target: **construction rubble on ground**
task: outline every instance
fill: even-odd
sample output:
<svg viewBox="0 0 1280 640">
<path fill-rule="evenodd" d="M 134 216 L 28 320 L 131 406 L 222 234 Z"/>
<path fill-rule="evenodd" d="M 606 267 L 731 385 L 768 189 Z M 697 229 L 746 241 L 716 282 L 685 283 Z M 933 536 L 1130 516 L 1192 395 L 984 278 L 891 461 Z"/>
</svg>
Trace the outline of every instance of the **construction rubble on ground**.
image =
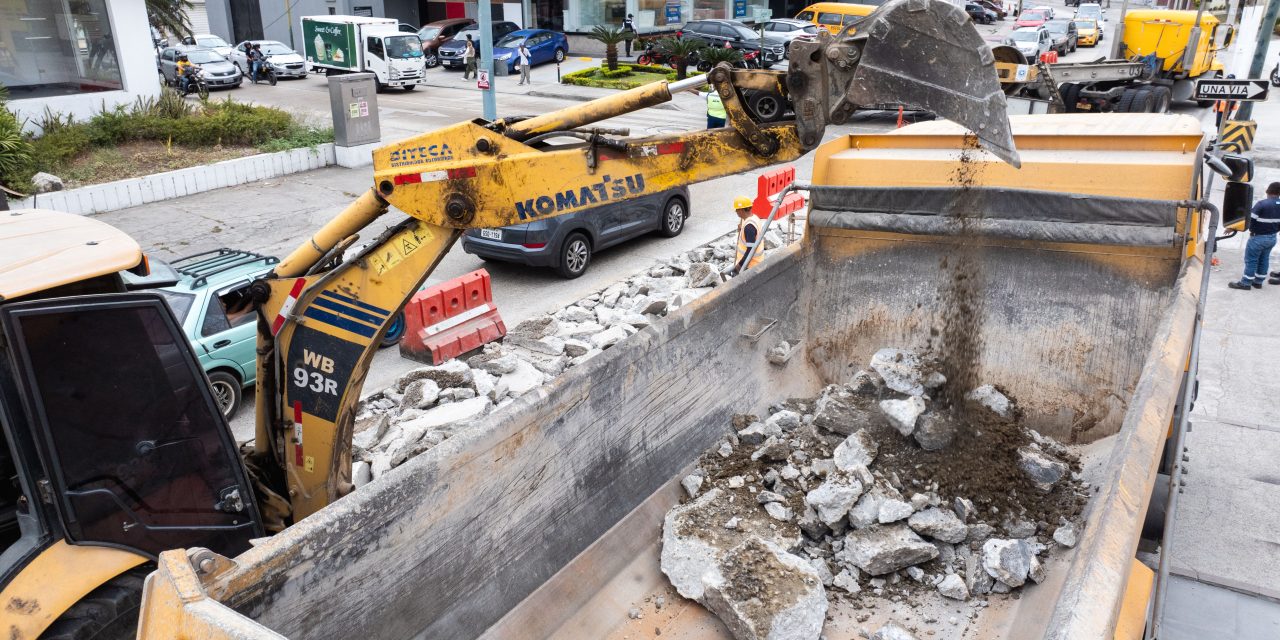
<svg viewBox="0 0 1280 640">
<path fill-rule="evenodd" d="M 695 471 L 681 480 L 688 501 L 668 511 L 662 531 L 661 568 L 679 594 L 705 605 L 739 639 L 819 639 L 831 604 L 842 600 L 857 609 L 902 605 L 908 615 L 930 601 L 959 612 L 949 623 L 960 626 L 999 593 L 1018 598 L 1018 592 L 1044 580 L 1055 549 L 1075 546 L 1089 487 L 1078 478 L 1078 459 L 1071 449 L 1021 425 L 1016 404 L 993 385 L 983 385 L 962 394 L 961 407 L 944 407 L 946 378 L 925 359 L 909 350 L 883 349 L 847 384 L 827 386 L 816 399 L 790 401 L 771 407 L 769 416 L 736 415 L 727 436 L 701 458 Z M 938 619 L 901 619 L 884 622 L 878 630 L 863 629 L 864 637 L 903 639 Z"/>
<path fill-rule="evenodd" d="M 409 371 L 392 387 L 370 396 L 362 403 L 355 424 L 352 479 L 357 488 L 371 482 L 407 460 L 438 445 L 454 433 L 573 366 L 578 365 L 725 282 L 733 266 L 736 234 L 730 234 L 661 262 L 645 271 L 590 295 L 558 311 L 526 320 L 510 330 L 502 343 L 486 344 L 483 353 Z M 784 245 L 784 236 L 773 229 L 765 235 L 765 250 L 773 250 Z"/>
</svg>

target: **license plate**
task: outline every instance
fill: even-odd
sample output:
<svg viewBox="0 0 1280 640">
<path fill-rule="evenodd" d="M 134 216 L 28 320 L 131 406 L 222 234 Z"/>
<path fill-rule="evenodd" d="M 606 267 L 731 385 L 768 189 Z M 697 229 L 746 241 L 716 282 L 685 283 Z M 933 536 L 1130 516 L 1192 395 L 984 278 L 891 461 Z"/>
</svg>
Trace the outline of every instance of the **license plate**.
<svg viewBox="0 0 1280 640">
<path fill-rule="evenodd" d="M 501 230 L 495 229 L 481 229 L 480 232 L 481 237 L 487 239 L 500 241 L 502 238 L 502 234 Z"/>
</svg>

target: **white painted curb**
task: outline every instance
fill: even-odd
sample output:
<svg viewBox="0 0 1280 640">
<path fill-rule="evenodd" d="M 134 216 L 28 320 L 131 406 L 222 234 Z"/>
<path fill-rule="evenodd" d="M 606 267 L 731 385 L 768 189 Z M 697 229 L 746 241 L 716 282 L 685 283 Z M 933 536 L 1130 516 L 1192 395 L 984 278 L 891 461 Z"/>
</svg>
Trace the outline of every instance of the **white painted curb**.
<svg viewBox="0 0 1280 640">
<path fill-rule="evenodd" d="M 311 147 L 251 156 L 205 165 L 74 189 L 38 194 L 28 198 L 9 202 L 10 209 L 33 208 L 49 209 L 83 215 L 106 212 L 271 178 L 325 167 L 336 164 L 333 142 Z"/>
</svg>

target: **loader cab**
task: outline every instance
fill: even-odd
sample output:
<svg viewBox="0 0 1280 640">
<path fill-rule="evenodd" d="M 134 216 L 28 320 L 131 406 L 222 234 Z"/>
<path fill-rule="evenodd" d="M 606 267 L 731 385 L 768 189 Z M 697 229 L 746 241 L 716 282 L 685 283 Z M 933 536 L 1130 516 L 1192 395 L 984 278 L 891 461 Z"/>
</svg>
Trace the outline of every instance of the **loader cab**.
<svg viewBox="0 0 1280 640">
<path fill-rule="evenodd" d="M 0 220 L 0 449 L 0 591 L 54 543 L 120 549 L 150 560 L 166 549 L 204 546 L 232 556 L 248 548 L 249 539 L 263 535 L 252 490 L 236 447 L 187 340 L 164 299 L 155 292 L 136 289 L 148 282 L 149 270 L 136 242 L 121 232 L 94 219 L 53 212 L 28 210 L 4 213 Z M 75 581 L 76 575 L 50 576 L 48 581 Z"/>
</svg>

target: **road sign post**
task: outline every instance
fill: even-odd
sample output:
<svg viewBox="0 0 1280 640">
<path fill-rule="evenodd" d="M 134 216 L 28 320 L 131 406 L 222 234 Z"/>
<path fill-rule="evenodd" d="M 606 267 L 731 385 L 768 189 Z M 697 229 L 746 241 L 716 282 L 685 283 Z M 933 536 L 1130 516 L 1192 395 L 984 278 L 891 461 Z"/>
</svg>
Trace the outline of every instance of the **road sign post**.
<svg viewBox="0 0 1280 640">
<path fill-rule="evenodd" d="M 1266 79 L 1206 79 L 1196 82 L 1193 100 L 1227 100 L 1236 102 L 1266 101 L 1270 85 Z"/>
</svg>

